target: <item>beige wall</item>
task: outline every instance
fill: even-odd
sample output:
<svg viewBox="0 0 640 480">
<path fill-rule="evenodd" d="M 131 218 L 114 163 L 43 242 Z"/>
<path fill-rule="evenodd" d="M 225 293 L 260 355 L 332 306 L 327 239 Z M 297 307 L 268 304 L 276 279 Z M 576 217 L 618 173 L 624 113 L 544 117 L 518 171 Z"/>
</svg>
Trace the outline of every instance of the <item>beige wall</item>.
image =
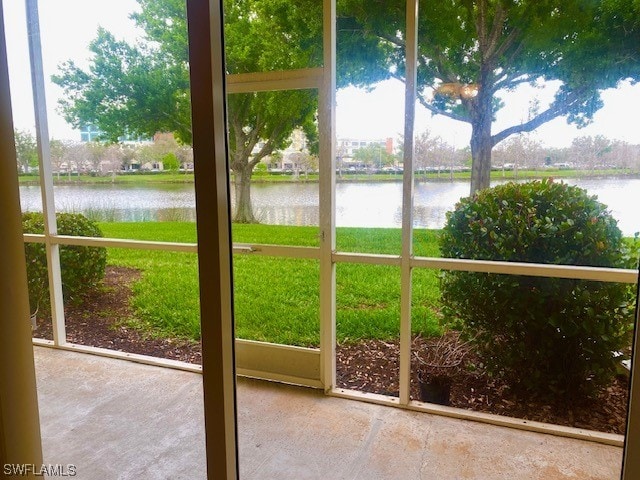
<svg viewBox="0 0 640 480">
<path fill-rule="evenodd" d="M 15 156 L 4 33 L 4 19 L 0 2 L 0 257 L 0 467 L 4 470 L 4 464 L 42 464 L 42 458 L 38 411 L 28 298 L 17 177 L 17 165 Z"/>
</svg>

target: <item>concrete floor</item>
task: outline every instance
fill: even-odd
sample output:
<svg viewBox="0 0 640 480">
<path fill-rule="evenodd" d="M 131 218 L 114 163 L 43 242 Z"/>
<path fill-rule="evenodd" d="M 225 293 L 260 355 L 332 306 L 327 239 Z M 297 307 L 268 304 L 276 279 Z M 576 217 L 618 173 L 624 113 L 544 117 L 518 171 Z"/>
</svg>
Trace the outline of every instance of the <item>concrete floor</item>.
<svg viewBox="0 0 640 480">
<path fill-rule="evenodd" d="M 446 480 L 461 479 L 538 479 L 542 480 L 567 479 L 590 480 L 619 478 L 622 449 L 598 444 L 470 422 L 325 396 L 317 391 L 253 380 L 238 379 L 238 417 L 241 478 L 263 480 L 343 479 L 347 480 L 404 479 Z M 45 464 L 75 464 L 78 479 L 205 479 L 204 442 L 200 375 L 78 353 L 35 347 L 35 355 Z"/>
</svg>

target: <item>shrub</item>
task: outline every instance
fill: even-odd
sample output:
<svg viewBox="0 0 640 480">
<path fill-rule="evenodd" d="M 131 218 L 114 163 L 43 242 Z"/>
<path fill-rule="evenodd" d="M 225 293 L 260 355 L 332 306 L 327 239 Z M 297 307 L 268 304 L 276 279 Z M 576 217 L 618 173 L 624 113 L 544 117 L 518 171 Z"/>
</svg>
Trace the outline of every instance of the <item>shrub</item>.
<svg viewBox="0 0 640 480">
<path fill-rule="evenodd" d="M 258 163 L 254 168 L 254 175 L 259 176 L 265 176 L 269 173 L 267 165 L 263 163 Z"/>
<path fill-rule="evenodd" d="M 617 361 L 612 354 L 622 348 L 632 327 L 632 295 L 629 287 L 623 284 L 580 280 L 449 271 L 443 274 L 441 289 L 445 316 L 458 322 L 463 334 L 472 341 L 488 372 L 503 377 L 517 392 L 535 394 L 541 397 L 560 396 L 573 397 L 592 394 L 613 378 Z M 441 238 L 441 250 L 444 257 L 522 262 L 609 267 L 630 267 L 621 232 L 605 206 L 580 188 L 546 180 L 518 184 L 511 183 L 480 191 L 473 197 L 462 199 L 448 216 Z"/>
<path fill-rule="evenodd" d="M 180 166 L 180 162 L 174 153 L 168 153 L 162 157 L 162 161 L 164 170 L 171 171 L 178 171 Z"/>
<path fill-rule="evenodd" d="M 68 246 L 60 246 L 60 259 L 63 288 L 63 293 L 65 300 L 78 301 L 86 292 L 95 287 L 104 276 L 106 261 L 106 249 L 102 247 Z M 26 243 L 25 248 L 31 309 L 48 312 L 50 304 L 49 299 L 47 264 L 44 244 Z M 102 233 L 96 223 L 79 214 L 59 213 L 57 217 L 58 234 L 62 235 L 79 236 L 102 237 Z M 23 214 L 22 220 L 24 233 L 40 234 L 44 232 L 44 219 L 42 213 L 31 212 Z"/>
</svg>

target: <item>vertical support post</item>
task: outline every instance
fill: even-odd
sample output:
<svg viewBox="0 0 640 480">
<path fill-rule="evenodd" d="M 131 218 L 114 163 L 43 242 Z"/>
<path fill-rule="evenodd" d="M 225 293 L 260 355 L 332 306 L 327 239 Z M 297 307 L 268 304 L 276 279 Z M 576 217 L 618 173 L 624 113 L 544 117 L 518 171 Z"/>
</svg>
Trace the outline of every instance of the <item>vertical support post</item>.
<svg viewBox="0 0 640 480">
<path fill-rule="evenodd" d="M 400 372 L 399 376 L 400 396 L 400 404 L 406 405 L 410 402 L 411 348 L 412 275 L 411 264 L 413 253 L 413 218 L 414 172 L 413 164 L 414 156 L 414 128 L 417 74 L 417 36 L 418 0 L 407 0 L 406 7 L 406 50 L 405 55 L 406 63 L 405 102 L 403 176 L 402 238 L 401 267 L 401 297 L 400 320 Z"/>
<path fill-rule="evenodd" d="M 335 139 L 336 45 L 336 0 L 323 0 L 323 49 L 324 63 L 322 87 L 319 93 L 319 123 L 320 143 L 319 147 L 320 161 L 319 199 L 320 205 L 320 313 L 321 378 L 326 392 L 336 386 L 336 360 L 335 356 L 336 330 L 336 268 L 332 257 L 336 247 L 335 220 L 335 156 L 336 152 Z"/>
<path fill-rule="evenodd" d="M 623 458 L 623 464 L 621 480 L 634 480 L 640 478 L 640 457 L 637 453 L 640 448 L 640 374 L 638 362 L 638 347 L 640 344 L 640 333 L 638 329 L 640 325 L 640 271 L 639 271 L 637 288 L 636 305 L 636 315 L 634 329 L 634 336 L 632 352 L 632 362 L 630 382 L 630 392 L 627 417 L 628 416 Z"/>
<path fill-rule="evenodd" d="M 226 125 L 226 103 L 223 30 L 223 9 L 221 0 L 187 0 L 187 11 L 192 109 L 192 123 L 195 177 L 202 340 L 202 357 L 206 450 L 208 478 L 230 480 L 238 477 L 236 398 L 232 274 L 228 152 Z"/>
<path fill-rule="evenodd" d="M 36 382 L 29 316 L 29 307 L 19 193 L 9 83 L 2 2 L 0 2 L 0 140 L 0 223 L 2 230 L 0 237 L 0 250 L 2 257 L 0 264 L 0 468 L 8 464 L 42 465 L 42 456 Z"/>
<path fill-rule="evenodd" d="M 48 267 L 48 273 L 54 344 L 63 346 L 66 342 L 66 335 L 59 250 L 59 245 L 52 240 L 57 234 L 57 228 L 53 188 L 53 179 L 50 155 L 50 144 L 48 126 L 43 67 L 38 8 L 38 0 L 26 0 L 26 13 L 32 84 L 39 163 L 39 171 L 45 232 L 45 248 Z"/>
</svg>

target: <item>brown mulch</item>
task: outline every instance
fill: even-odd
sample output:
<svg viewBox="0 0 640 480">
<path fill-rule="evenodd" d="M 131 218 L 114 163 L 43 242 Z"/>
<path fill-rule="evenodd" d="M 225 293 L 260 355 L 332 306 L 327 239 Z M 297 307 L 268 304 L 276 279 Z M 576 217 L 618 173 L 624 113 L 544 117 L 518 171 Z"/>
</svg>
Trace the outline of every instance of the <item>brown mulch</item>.
<svg viewBox="0 0 640 480">
<path fill-rule="evenodd" d="M 517 398 L 503 382 L 485 375 L 477 368 L 469 367 L 481 363 L 453 331 L 440 339 L 413 338 L 412 359 L 411 399 L 421 400 L 418 371 L 424 371 L 428 374 L 443 374 L 451 379 L 450 406 L 530 420 L 612 433 L 625 434 L 628 391 L 628 379 L 620 376 L 594 400 L 568 406 L 566 403 L 553 405 Z M 201 343 L 185 340 L 150 338 L 135 327 L 135 314 L 130 306 L 131 286 L 141 275 L 137 270 L 121 267 L 108 267 L 103 286 L 85 298 L 80 306 L 69 305 L 65 311 L 67 342 L 184 361 L 196 364 L 201 364 Z M 337 346 L 337 387 L 393 396 L 398 396 L 399 356 L 399 345 L 397 341 L 366 340 Z M 39 319 L 33 337 L 52 339 L 51 321 Z M 436 369 L 432 365 L 444 363 L 448 367 Z"/>
<path fill-rule="evenodd" d="M 143 334 L 140 330 L 131 325 L 135 316 L 130 305 L 132 293 L 131 286 L 140 276 L 140 271 L 123 267 L 107 267 L 103 285 L 96 291 L 88 295 L 77 305 L 65 305 L 65 320 L 67 341 L 71 343 L 177 360 L 197 364 L 201 364 L 201 350 L 199 342 L 183 340 L 152 338 Z M 50 319 L 38 319 L 36 328 L 33 332 L 34 337 L 52 340 L 52 329 Z"/>
<path fill-rule="evenodd" d="M 473 366 L 481 363 L 472 351 L 467 351 L 455 332 L 450 332 L 441 339 L 427 339 L 417 336 L 412 341 L 412 366 L 410 395 L 413 400 L 422 400 L 418 372 L 423 371 L 427 375 L 445 376 L 451 379 L 449 406 L 529 420 L 618 434 L 625 433 L 629 383 L 627 378 L 619 377 L 596 398 L 568 405 L 565 401 L 552 404 L 519 398 L 510 391 L 509 387 L 498 379 L 489 377 Z M 399 360 L 399 343 L 395 341 L 366 340 L 356 344 L 337 347 L 338 383 L 341 388 L 398 396 Z M 451 351 L 460 353 L 460 363 L 446 368 L 433 368 Z M 459 350 L 465 350 L 464 355 Z"/>
</svg>

